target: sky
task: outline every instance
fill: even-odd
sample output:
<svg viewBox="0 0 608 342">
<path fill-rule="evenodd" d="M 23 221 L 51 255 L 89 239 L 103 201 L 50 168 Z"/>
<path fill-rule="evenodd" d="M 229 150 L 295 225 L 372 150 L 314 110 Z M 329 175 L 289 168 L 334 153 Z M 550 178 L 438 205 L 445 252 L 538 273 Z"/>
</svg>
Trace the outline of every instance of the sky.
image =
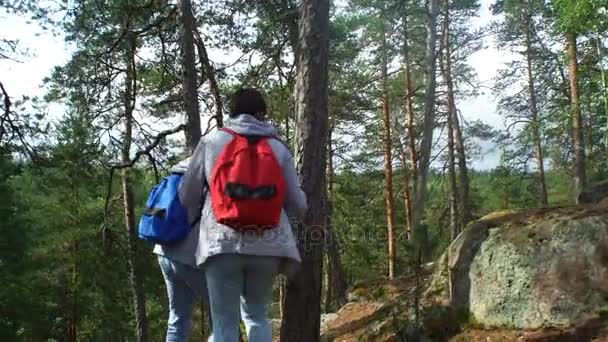
<svg viewBox="0 0 608 342">
<path fill-rule="evenodd" d="M 14 102 L 23 96 L 35 96 L 44 94 L 43 79 L 49 76 L 55 66 L 64 64 L 70 57 L 72 50 L 64 41 L 64 37 L 45 31 L 38 25 L 18 16 L 0 13 L 0 19 L 3 29 L 0 33 L 0 39 L 19 39 L 19 48 L 26 51 L 25 56 L 16 61 L 6 60 L 0 60 L 0 79 Z M 479 96 L 463 99 L 457 99 L 457 105 L 465 120 L 480 120 L 498 129 L 505 129 L 503 119 L 496 113 L 496 101 L 489 90 L 483 90 Z M 491 39 L 486 41 L 483 49 L 470 56 L 469 62 L 474 68 L 481 83 L 489 87 L 497 72 L 509 58 L 509 54 L 495 48 Z M 483 155 L 474 161 L 472 167 L 476 169 L 491 169 L 498 164 L 499 154 L 490 142 L 481 142 Z M 480 27 L 489 23 L 493 19 L 489 10 L 490 0 L 481 0 L 481 9 L 478 17 L 473 20 L 473 26 Z M 210 59 L 215 60 L 234 60 L 239 56 L 226 56 L 218 51 L 210 51 Z M 49 107 L 51 111 L 60 111 L 60 107 Z M 58 116 L 62 113 L 49 113 Z"/>
</svg>

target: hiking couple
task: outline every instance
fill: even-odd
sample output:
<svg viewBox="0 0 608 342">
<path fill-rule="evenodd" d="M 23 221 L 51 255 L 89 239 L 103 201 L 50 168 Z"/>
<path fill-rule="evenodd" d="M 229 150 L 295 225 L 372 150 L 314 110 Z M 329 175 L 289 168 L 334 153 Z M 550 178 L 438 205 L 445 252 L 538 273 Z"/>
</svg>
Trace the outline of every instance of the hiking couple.
<svg viewBox="0 0 608 342">
<path fill-rule="evenodd" d="M 239 340 L 239 327 L 241 318 L 246 326 L 248 342 L 270 342 L 273 336 L 265 308 L 271 302 L 273 278 L 280 273 L 292 273 L 300 263 L 300 257 L 288 217 L 300 218 L 307 209 L 306 197 L 300 186 L 292 157 L 288 149 L 278 138 L 273 126 L 265 122 L 266 104 L 261 94 L 254 89 L 241 89 L 231 97 L 229 118 L 223 128 L 203 137 L 191 157 L 175 166 L 172 172 L 182 174 L 177 194 L 190 223 L 195 222 L 182 240 L 171 244 L 157 244 L 154 249 L 166 283 L 170 309 L 166 341 L 186 341 L 189 335 L 192 307 L 197 297 L 208 298 L 212 324 L 212 335 L 209 340 L 215 342 L 235 342 Z"/>
</svg>

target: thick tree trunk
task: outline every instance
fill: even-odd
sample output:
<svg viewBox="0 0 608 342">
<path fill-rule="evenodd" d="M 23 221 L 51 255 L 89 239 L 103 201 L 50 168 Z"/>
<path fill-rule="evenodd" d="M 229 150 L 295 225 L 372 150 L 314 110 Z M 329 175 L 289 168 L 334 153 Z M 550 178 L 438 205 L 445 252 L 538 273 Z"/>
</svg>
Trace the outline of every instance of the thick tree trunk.
<svg viewBox="0 0 608 342">
<path fill-rule="evenodd" d="M 122 186 L 125 224 L 127 235 L 127 261 L 129 273 L 129 280 L 132 293 L 135 312 L 137 340 L 140 342 L 148 342 L 148 328 L 145 303 L 146 303 L 144 288 L 139 264 L 137 260 L 138 252 L 134 206 L 134 200 L 131 177 L 129 168 L 122 169 Z M 135 99 L 137 80 L 135 73 L 135 60 L 136 38 L 132 33 L 128 33 L 126 38 L 127 44 L 126 60 L 127 62 L 124 98 L 125 115 L 124 116 L 124 139 L 122 149 L 122 162 L 127 164 L 130 160 L 130 153 L 132 142 L 133 111 L 135 106 Z"/>
<path fill-rule="evenodd" d="M 577 38 L 575 33 L 566 33 L 567 43 L 567 47 L 569 59 L 569 69 L 571 104 L 574 151 L 574 171 L 576 195 L 575 197 L 578 202 L 578 195 L 583 189 L 586 183 L 585 156 L 582 113 L 581 114 L 580 101 L 579 76 L 577 56 Z"/>
<path fill-rule="evenodd" d="M 329 0 L 303 0 L 300 7 L 301 11 L 299 25 L 299 48 L 295 94 L 295 105 L 297 116 L 296 160 L 302 183 L 302 187 L 308 198 L 309 208 L 302 223 L 298 227 L 298 243 L 302 259 L 302 269 L 297 275 L 288 281 L 286 292 L 286 301 L 281 327 L 281 342 L 314 342 L 320 340 L 321 287 L 323 260 L 323 244 L 326 221 L 326 187 L 325 183 L 328 123 L 328 96 Z"/>
<path fill-rule="evenodd" d="M 437 33 L 436 22 L 438 7 L 438 0 L 429 0 L 428 3 L 426 26 L 427 35 L 426 40 L 425 65 L 425 88 L 424 115 L 420 148 L 418 159 L 418 177 L 412 222 L 414 229 L 418 229 L 425 208 L 427 196 L 427 180 L 429 172 L 431 158 L 433 138 L 433 132 L 435 124 L 435 101 L 436 79 L 436 53 Z M 418 246 L 426 251 L 426 246 Z"/>
<path fill-rule="evenodd" d="M 388 92 L 388 77 L 387 66 L 388 62 L 385 26 L 382 30 L 382 67 L 381 65 L 382 74 L 383 92 L 382 99 L 384 135 L 384 169 L 386 185 L 385 192 L 387 227 L 388 267 L 388 278 L 393 280 L 395 273 L 396 250 L 395 237 L 395 226 L 394 203 L 393 184 L 392 151 L 391 123 Z"/>
<path fill-rule="evenodd" d="M 201 137 L 201 126 L 198 96 L 198 85 L 195 59 L 194 40 L 194 19 L 190 0 L 178 0 L 181 21 L 180 30 L 181 59 L 182 73 L 182 89 L 184 104 L 184 108 L 186 115 L 186 126 L 185 131 L 188 154 L 191 154 L 195 149 Z"/>
<path fill-rule="evenodd" d="M 449 199 L 450 211 L 450 224 L 451 242 L 455 239 L 460 230 L 458 211 L 458 203 L 459 191 L 456 177 L 454 137 L 454 128 L 453 119 L 456 115 L 456 110 L 453 85 L 451 74 L 451 54 L 449 28 L 450 21 L 449 12 L 449 1 L 445 0 L 444 5 L 443 44 L 445 51 L 441 65 L 442 72 L 447 88 L 447 118 L 448 138 L 447 142 L 448 146 L 448 172 L 450 184 L 450 195 Z"/>
<path fill-rule="evenodd" d="M 535 147 L 535 152 L 537 163 L 537 171 L 539 186 L 539 201 L 541 206 L 546 206 L 548 203 L 548 198 L 545 178 L 543 153 L 541 141 L 540 126 L 537 104 L 535 87 L 533 73 L 533 69 L 531 51 L 531 28 L 529 22 L 526 29 L 526 52 L 527 70 L 529 99 L 529 104 L 530 108 L 533 140 Z"/>
</svg>

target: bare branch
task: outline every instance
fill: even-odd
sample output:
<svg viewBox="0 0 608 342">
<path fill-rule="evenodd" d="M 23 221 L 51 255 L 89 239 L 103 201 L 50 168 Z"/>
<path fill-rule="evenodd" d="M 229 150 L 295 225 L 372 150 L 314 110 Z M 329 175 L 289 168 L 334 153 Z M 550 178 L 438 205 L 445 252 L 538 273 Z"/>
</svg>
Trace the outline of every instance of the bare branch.
<svg viewBox="0 0 608 342">
<path fill-rule="evenodd" d="M 142 156 L 147 155 L 157 146 L 158 146 L 165 137 L 178 133 L 185 129 L 185 124 L 181 124 L 169 130 L 162 131 L 156 136 L 152 143 L 142 150 L 138 151 L 135 155 L 133 159 L 128 162 L 111 166 L 112 169 L 119 169 L 131 167 L 139 160 Z"/>
</svg>

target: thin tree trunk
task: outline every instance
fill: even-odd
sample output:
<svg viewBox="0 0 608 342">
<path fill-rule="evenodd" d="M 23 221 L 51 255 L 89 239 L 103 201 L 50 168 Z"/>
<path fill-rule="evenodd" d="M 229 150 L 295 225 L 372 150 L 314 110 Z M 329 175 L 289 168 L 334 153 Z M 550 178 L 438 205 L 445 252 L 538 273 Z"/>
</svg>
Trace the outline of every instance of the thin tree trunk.
<svg viewBox="0 0 608 342">
<path fill-rule="evenodd" d="M 603 97 L 604 107 L 604 113 L 606 117 L 606 132 L 608 132 L 608 83 L 606 73 L 604 68 L 600 67 L 600 71 L 602 84 L 602 91 L 604 95 Z M 599 61 L 603 60 L 601 49 L 601 38 L 598 37 L 595 41 L 596 43 L 597 56 Z M 605 146 L 605 152 L 608 156 L 608 134 L 605 134 L 604 140 Z M 608 164 L 608 157 L 606 161 Z"/>
<path fill-rule="evenodd" d="M 566 34 L 567 42 L 567 47 L 569 59 L 569 68 L 571 103 L 572 121 L 574 148 L 574 172 L 576 195 L 576 200 L 578 203 L 578 194 L 582 191 L 586 184 L 585 157 L 582 112 L 581 114 L 580 101 L 579 78 L 577 55 L 577 39 L 576 34 L 571 32 Z"/>
<path fill-rule="evenodd" d="M 459 212 L 462 225 L 467 225 L 472 219 L 470 196 L 470 185 L 464 140 L 462 132 L 454 95 L 454 84 L 452 74 L 451 38 L 449 28 L 449 5 L 446 4 L 445 10 L 446 14 L 447 27 L 444 27 L 444 35 L 445 63 L 443 72 L 448 92 L 448 112 L 451 119 L 453 132 L 453 139 L 455 150 L 455 154 L 458 164 L 458 170 L 457 175 L 459 179 L 460 187 L 458 192 Z"/>
<path fill-rule="evenodd" d="M 404 27 L 404 50 L 403 52 L 405 68 L 405 94 L 404 98 L 405 112 L 407 116 L 407 127 L 408 143 L 410 159 L 411 177 L 412 185 L 411 187 L 413 191 L 407 191 L 411 193 L 415 192 L 417 181 L 417 157 L 415 141 L 415 114 L 413 108 L 413 89 L 411 79 L 411 63 L 409 55 L 409 47 L 408 18 L 406 12 L 403 17 Z M 410 218 L 410 228 L 411 226 L 411 216 Z"/>
<path fill-rule="evenodd" d="M 448 171 L 450 183 L 450 225 L 451 241 L 454 241 L 460 230 L 458 215 L 458 203 L 459 191 L 456 177 L 454 137 L 454 128 L 453 119 L 456 115 L 454 110 L 456 109 L 454 96 L 453 83 L 451 76 L 451 54 L 449 28 L 450 21 L 449 12 L 449 0 L 444 0 L 444 7 L 443 43 L 445 51 L 443 57 L 443 61 L 441 64 L 441 68 L 444 79 L 447 86 L 447 103 L 448 149 Z"/>
<path fill-rule="evenodd" d="M 328 216 L 327 221 L 328 225 L 326 233 L 328 238 L 326 240 L 327 244 L 326 248 L 327 256 L 327 275 L 327 286 L 325 308 L 325 312 L 330 312 L 334 302 L 338 308 L 343 306 L 346 302 L 347 283 L 344 277 L 344 271 L 342 265 L 340 253 L 340 247 L 339 242 L 334 232 L 335 227 L 331 224 L 333 212 L 333 195 L 334 191 L 333 186 L 334 175 L 333 152 L 332 138 L 333 128 L 333 123 L 328 133 L 328 166 L 327 170 L 328 196 Z"/>
<path fill-rule="evenodd" d="M 184 104 L 184 108 L 186 115 L 186 126 L 185 131 L 188 154 L 191 154 L 195 149 L 201 137 L 201 126 L 198 96 L 198 86 L 195 60 L 194 39 L 193 33 L 195 28 L 194 25 L 194 19 L 190 0 L 178 0 L 181 21 L 180 30 L 181 59 L 182 73 L 182 89 Z"/>
<path fill-rule="evenodd" d="M 426 25 L 427 36 L 426 41 L 425 64 L 425 72 L 426 76 L 425 85 L 424 117 L 423 122 L 420 150 L 418 157 L 418 176 L 413 215 L 413 228 L 418 229 L 425 208 L 427 196 L 427 180 L 429 172 L 431 158 L 433 138 L 433 133 L 435 122 L 435 101 L 436 79 L 436 51 L 437 33 L 436 22 L 438 7 L 438 0 L 428 0 L 428 7 Z M 429 249 L 424 246 L 420 246 L 425 252 Z"/>
<path fill-rule="evenodd" d="M 413 108 L 413 94 L 411 80 L 411 65 L 409 57 L 409 47 L 408 14 L 406 10 L 403 15 L 403 34 L 404 38 L 403 49 L 403 55 L 405 71 L 404 112 L 406 116 L 407 128 L 406 127 L 410 161 L 409 166 L 410 170 L 408 172 L 408 164 L 405 149 L 399 138 L 399 141 L 401 162 L 403 166 L 404 178 L 404 189 L 403 193 L 406 218 L 406 239 L 411 240 L 412 222 L 412 196 L 416 187 L 417 168 L 415 138 L 415 114 Z"/>
<path fill-rule="evenodd" d="M 470 198 L 470 185 L 466 155 L 464 140 L 457 109 L 454 108 L 452 120 L 454 128 L 454 139 L 458 164 L 458 173 L 460 184 L 460 199 L 462 224 L 465 225 L 473 220 L 472 210 Z"/>
<path fill-rule="evenodd" d="M 386 207 L 387 227 L 388 267 L 388 278 L 393 280 L 395 273 L 396 248 L 395 239 L 395 224 L 394 205 L 393 182 L 392 154 L 391 124 L 388 91 L 388 75 L 387 66 L 388 62 L 386 36 L 385 28 L 383 25 L 382 32 L 382 73 L 383 93 L 382 97 L 383 111 L 384 141 L 384 170 L 386 183 L 385 196 Z"/>
<path fill-rule="evenodd" d="M 297 165 L 302 181 L 302 187 L 308 198 L 309 208 L 302 223 L 298 227 L 298 243 L 302 259 L 302 269 L 296 276 L 288 280 L 284 313 L 281 326 L 281 342 L 314 342 L 320 340 L 321 291 L 323 260 L 323 239 L 326 223 L 326 163 L 328 123 L 328 61 L 329 39 L 329 0 L 303 0 L 300 7 L 299 36 L 299 51 L 297 63 L 297 73 L 295 91 L 295 106 L 298 120 L 296 157 Z"/>
<path fill-rule="evenodd" d="M 68 311 L 67 328 L 66 341 L 70 342 L 74 342 L 78 341 L 78 306 L 78 266 L 76 261 L 78 257 L 78 240 L 73 240 L 69 246 L 69 253 L 72 258 L 70 268 L 68 283 L 68 299 L 69 307 Z"/>
<path fill-rule="evenodd" d="M 406 219 L 406 233 L 405 237 L 407 241 L 411 239 L 412 222 L 412 208 L 411 203 L 410 180 L 410 173 L 408 169 L 407 158 L 404 146 L 399 139 L 399 149 L 400 159 L 403 166 L 404 180 L 404 187 L 403 196 L 404 204 Z"/>
<path fill-rule="evenodd" d="M 284 314 L 285 306 L 285 300 L 286 282 L 285 278 L 282 274 L 278 276 L 279 296 L 279 309 L 280 317 L 282 318 Z"/>
<path fill-rule="evenodd" d="M 130 168 L 124 168 L 122 171 L 122 183 L 123 199 L 125 223 L 127 235 L 127 261 L 129 272 L 129 279 L 134 303 L 137 339 L 140 342 L 148 342 L 148 328 L 145 303 L 146 303 L 145 295 L 142 282 L 142 278 L 139 264 L 137 260 L 138 252 L 134 207 L 134 198 L 130 173 Z M 124 118 L 124 139 L 122 149 L 122 162 L 127 164 L 130 160 L 130 153 L 132 142 L 133 111 L 135 106 L 135 99 L 137 91 L 137 81 L 135 64 L 136 44 L 136 38 L 134 34 L 130 32 L 126 36 L 127 46 L 126 56 L 127 66 L 125 85 L 124 100 L 125 113 Z"/>
<path fill-rule="evenodd" d="M 527 70 L 530 111 L 532 116 L 532 131 L 538 170 L 537 169 L 540 197 L 540 205 L 545 207 L 548 203 L 548 198 L 545 178 L 543 154 L 542 146 L 541 142 L 540 125 L 537 104 L 535 87 L 533 73 L 533 69 L 531 51 L 531 34 L 530 19 L 529 16 L 526 31 L 526 52 Z"/>
<path fill-rule="evenodd" d="M 210 89 L 215 103 L 215 109 L 216 109 L 214 117 L 216 121 L 218 127 L 223 127 L 223 103 L 219 86 L 217 82 L 215 70 L 211 64 L 208 55 L 203 39 L 198 31 L 199 30 L 194 26 L 194 33 L 196 36 L 195 44 L 196 42 L 197 50 L 199 55 L 199 59 L 203 69 L 204 75 L 206 75 L 209 82 Z"/>
</svg>

